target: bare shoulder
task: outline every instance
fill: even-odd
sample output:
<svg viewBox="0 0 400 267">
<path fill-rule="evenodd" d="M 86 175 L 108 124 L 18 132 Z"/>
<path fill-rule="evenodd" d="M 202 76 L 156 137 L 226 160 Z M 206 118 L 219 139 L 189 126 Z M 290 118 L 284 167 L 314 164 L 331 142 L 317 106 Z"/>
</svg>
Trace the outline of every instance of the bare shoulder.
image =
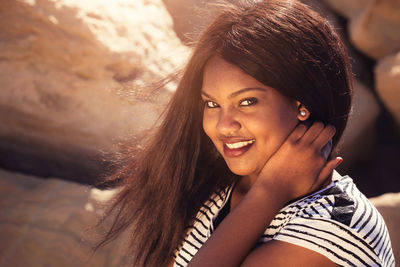
<svg viewBox="0 0 400 267">
<path fill-rule="evenodd" d="M 328 267 L 337 265 L 326 257 L 321 254 L 309 249 L 289 243 L 282 241 L 272 240 L 266 243 L 265 243 L 254 250 L 248 255 L 244 261 L 241 266 L 248 267 L 266 266 L 266 264 L 269 266 L 283 266 L 287 267 L 292 266 L 305 266 L 309 267 L 316 266 L 324 266 Z"/>
</svg>

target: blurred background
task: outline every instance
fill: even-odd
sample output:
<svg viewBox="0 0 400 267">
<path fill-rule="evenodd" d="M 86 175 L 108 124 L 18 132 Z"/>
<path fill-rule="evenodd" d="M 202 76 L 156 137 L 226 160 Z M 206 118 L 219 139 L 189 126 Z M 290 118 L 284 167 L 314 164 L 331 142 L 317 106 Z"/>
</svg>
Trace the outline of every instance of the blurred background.
<svg viewBox="0 0 400 267">
<path fill-rule="evenodd" d="M 112 169 L 111 156 L 119 142 L 142 134 L 154 124 L 174 90 L 177 81 L 173 80 L 158 91 L 154 91 L 154 83 L 183 67 L 199 32 L 214 16 L 217 10 L 209 4 L 215 1 L 195 0 L 0 0 L 0 266 L 124 266 L 129 264 L 129 255 L 125 253 L 127 234 L 91 255 L 90 250 L 105 228 L 93 228 L 104 210 L 104 203 L 114 193 L 91 187 Z M 400 221 L 400 2 L 396 0 L 303 0 L 308 5 L 328 19 L 341 35 L 348 48 L 354 73 L 354 102 L 351 118 L 344 136 L 340 154 L 345 159 L 338 172 L 350 175 L 384 215 L 391 233 L 392 245 L 396 253 L 396 260 L 400 259 L 400 232 L 396 227 Z"/>
</svg>

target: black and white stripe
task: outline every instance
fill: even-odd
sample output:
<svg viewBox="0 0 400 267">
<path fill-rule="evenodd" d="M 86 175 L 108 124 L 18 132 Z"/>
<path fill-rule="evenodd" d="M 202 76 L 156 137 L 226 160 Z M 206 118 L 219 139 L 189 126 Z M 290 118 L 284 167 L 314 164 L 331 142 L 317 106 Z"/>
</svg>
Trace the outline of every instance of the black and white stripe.
<svg viewBox="0 0 400 267">
<path fill-rule="evenodd" d="M 189 227 L 186 238 L 181 246 L 176 249 L 175 254 L 175 262 L 174 266 L 186 266 L 200 248 L 207 240 L 210 236 L 214 229 L 212 221 L 217 217 L 219 212 L 225 204 L 231 192 L 232 187 L 228 187 L 226 190 L 213 194 L 202 206 L 194 221 L 193 225 Z"/>
<path fill-rule="evenodd" d="M 279 212 L 258 241 L 258 245 L 273 240 L 279 240 L 287 242 L 313 250 L 325 256 L 340 266 L 394 266 L 394 259 L 389 236 L 384 220 L 376 209 L 357 188 L 350 177 L 337 175 L 331 185 L 326 188 L 287 205 Z M 186 266 L 199 249 L 207 240 L 213 232 L 213 222 L 231 194 L 232 186 L 224 191 L 213 195 L 203 206 L 182 245 L 176 250 L 174 266 Z"/>
</svg>

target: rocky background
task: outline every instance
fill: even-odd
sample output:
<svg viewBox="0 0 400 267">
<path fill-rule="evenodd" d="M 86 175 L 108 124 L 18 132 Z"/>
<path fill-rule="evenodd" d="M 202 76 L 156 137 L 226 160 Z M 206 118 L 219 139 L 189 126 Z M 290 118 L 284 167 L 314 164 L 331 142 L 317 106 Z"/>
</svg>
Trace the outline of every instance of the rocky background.
<svg viewBox="0 0 400 267">
<path fill-rule="evenodd" d="M 132 136 L 138 136 L 154 124 L 177 84 L 173 79 L 159 90 L 154 90 L 155 83 L 182 67 L 191 50 L 190 45 L 200 30 L 213 16 L 215 9 L 206 4 L 215 1 L 195 0 L 0 0 L 0 169 L 0 246 L 0 266 L 129 266 L 129 257 L 124 251 L 127 235 L 106 246 L 92 256 L 91 249 L 105 228 L 93 228 L 101 216 L 105 201 L 114 193 L 89 187 L 111 169 L 109 154 L 116 150 L 115 144 Z M 324 0 L 303 0 L 327 18 L 338 30 L 348 46 L 355 76 L 355 95 L 352 115 L 343 143 L 341 153 L 344 159 L 339 172 L 353 176 L 358 185 L 375 204 L 384 216 L 390 230 L 397 261 L 400 261 L 400 233 L 398 229 L 400 201 L 400 40 L 400 3 L 395 0 Z"/>
</svg>

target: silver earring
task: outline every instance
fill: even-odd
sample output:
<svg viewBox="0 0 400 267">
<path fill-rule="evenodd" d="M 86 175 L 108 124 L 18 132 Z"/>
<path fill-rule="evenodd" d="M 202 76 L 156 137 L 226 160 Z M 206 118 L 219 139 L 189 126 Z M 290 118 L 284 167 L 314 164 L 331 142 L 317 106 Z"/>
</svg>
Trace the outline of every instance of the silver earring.
<svg viewBox="0 0 400 267">
<path fill-rule="evenodd" d="M 304 117 L 305 117 L 307 113 L 306 112 L 305 110 L 301 110 L 300 113 L 301 116 Z"/>
</svg>

